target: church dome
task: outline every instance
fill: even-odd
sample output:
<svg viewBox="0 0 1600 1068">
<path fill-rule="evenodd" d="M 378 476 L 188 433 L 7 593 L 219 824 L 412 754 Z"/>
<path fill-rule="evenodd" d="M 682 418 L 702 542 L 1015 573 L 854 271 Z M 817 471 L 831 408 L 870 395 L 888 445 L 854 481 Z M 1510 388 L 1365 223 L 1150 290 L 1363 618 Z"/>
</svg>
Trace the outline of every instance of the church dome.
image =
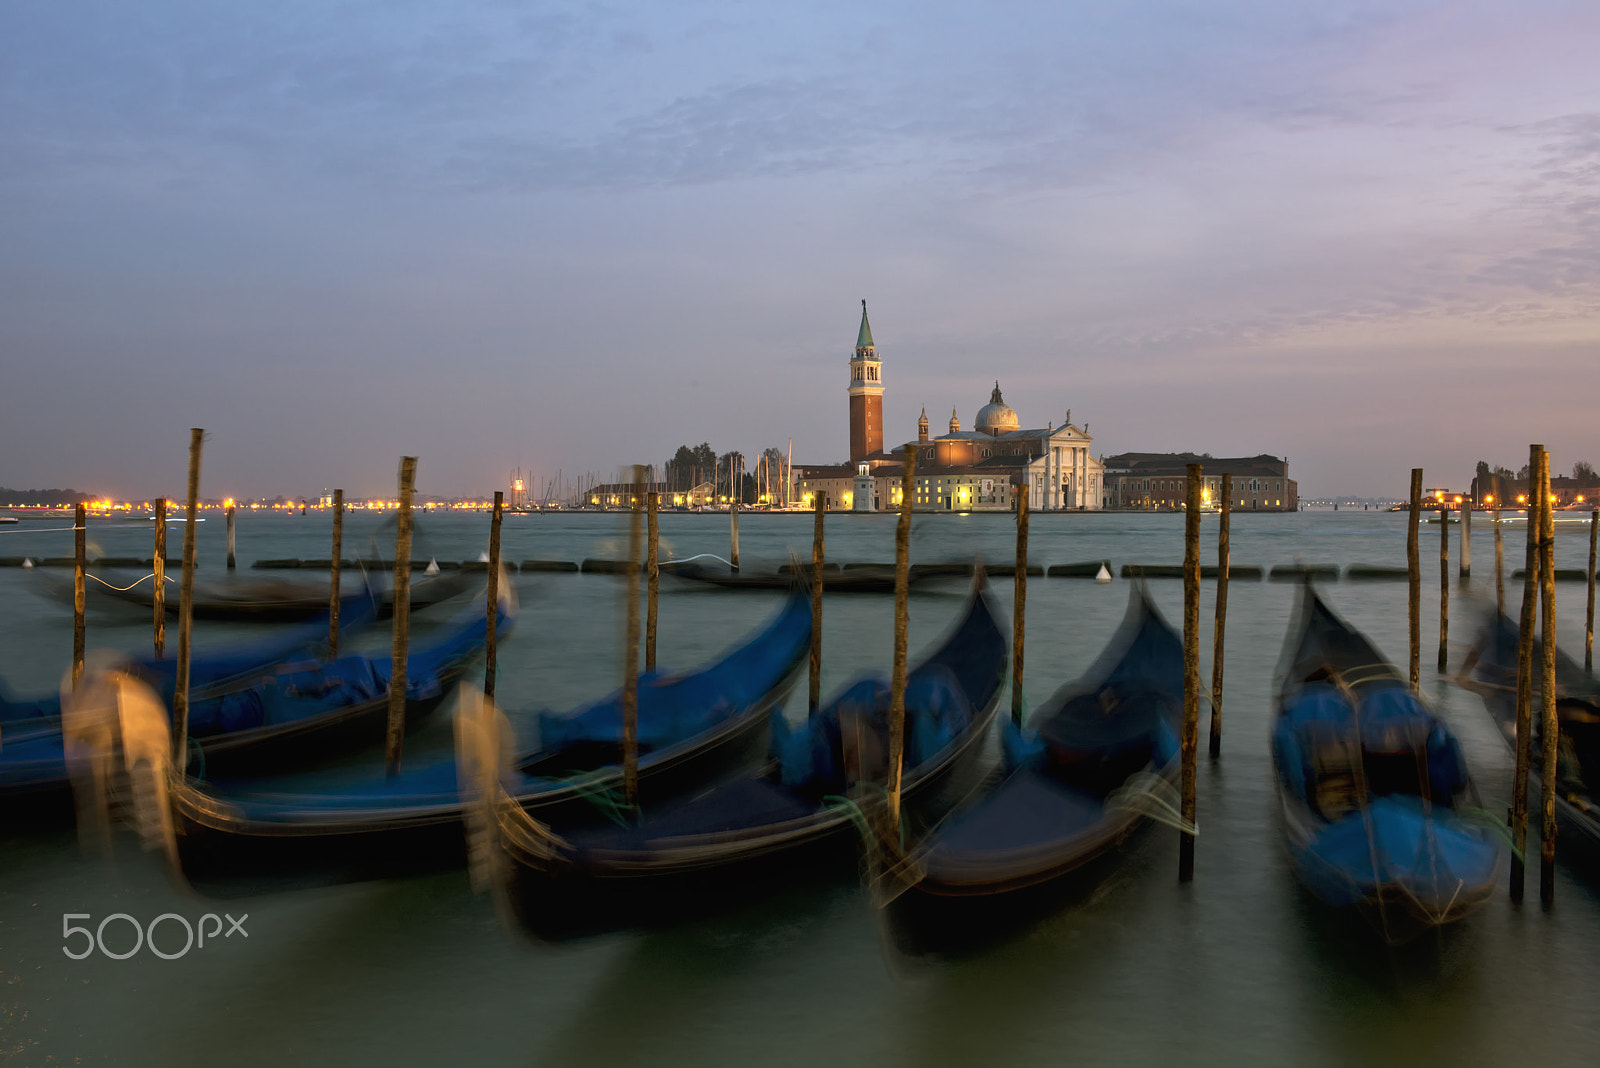
<svg viewBox="0 0 1600 1068">
<path fill-rule="evenodd" d="M 979 410 L 976 416 L 974 428 L 979 432 L 995 435 L 1018 430 L 1020 425 L 1017 413 L 1004 403 L 997 381 L 992 392 L 990 402 Z"/>
</svg>

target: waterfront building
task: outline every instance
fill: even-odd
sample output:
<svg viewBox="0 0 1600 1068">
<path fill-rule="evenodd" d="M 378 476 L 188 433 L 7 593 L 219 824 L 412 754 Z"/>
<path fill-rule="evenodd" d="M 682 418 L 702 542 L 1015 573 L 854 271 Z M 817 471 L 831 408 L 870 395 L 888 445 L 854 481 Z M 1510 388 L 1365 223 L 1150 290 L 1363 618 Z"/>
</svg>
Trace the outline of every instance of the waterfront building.
<svg viewBox="0 0 1600 1068">
<path fill-rule="evenodd" d="M 1126 453 L 1104 458 L 1105 507 L 1118 510 L 1180 510 L 1186 506 L 1188 463 L 1202 464 L 1204 484 L 1203 497 L 1208 507 L 1220 505 L 1222 475 L 1233 475 L 1233 511 L 1297 511 L 1299 506 L 1297 483 L 1288 477 L 1288 460 L 1265 454 L 1252 457 L 1215 457 L 1185 453 Z"/>
<path fill-rule="evenodd" d="M 860 327 L 850 363 L 849 399 L 849 463 L 828 465 L 795 465 L 792 472 L 795 500 L 809 508 L 818 491 L 826 492 L 830 509 L 867 512 L 899 507 L 903 450 L 916 450 L 916 497 L 912 506 L 919 511 L 1013 511 L 1018 492 L 1028 492 L 1030 509 L 1042 511 L 1096 511 L 1103 506 L 1102 464 L 1089 451 L 1093 440 L 1085 428 L 1072 424 L 1070 409 L 1060 427 L 1023 429 L 1017 412 L 1005 403 L 997 380 L 987 404 L 977 410 L 972 430 L 963 430 L 958 412 L 953 408 L 946 433 L 932 438 L 925 407 L 918 421 L 916 439 L 885 453 L 883 446 L 882 402 L 885 385 L 864 302 Z"/>
</svg>

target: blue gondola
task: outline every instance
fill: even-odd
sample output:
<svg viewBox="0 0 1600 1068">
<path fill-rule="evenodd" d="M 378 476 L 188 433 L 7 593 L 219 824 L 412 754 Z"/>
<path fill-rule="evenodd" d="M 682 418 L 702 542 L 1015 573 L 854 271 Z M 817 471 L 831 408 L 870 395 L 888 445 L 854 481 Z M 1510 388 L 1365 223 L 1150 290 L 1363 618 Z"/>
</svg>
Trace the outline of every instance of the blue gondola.
<svg viewBox="0 0 1600 1068">
<path fill-rule="evenodd" d="M 1502 838 L 1463 811 L 1477 801 L 1459 744 L 1444 723 L 1410 689 L 1406 678 L 1361 635 L 1333 613 L 1309 586 L 1302 589 L 1299 621 L 1286 643 L 1282 684 L 1272 734 L 1272 752 L 1282 805 L 1285 840 L 1296 874 L 1315 896 L 1334 907 L 1358 909 L 1394 944 L 1460 918 L 1489 899 L 1504 851 Z"/>
<path fill-rule="evenodd" d="M 61 697 L 59 693 L 36 698 L 14 698 L 0 683 L 0 799 L 15 799 L 67 789 L 61 732 Z M 328 647 L 328 617 L 325 609 L 321 619 L 281 629 L 259 640 L 192 658 L 190 668 L 191 697 L 194 704 L 220 701 L 225 695 L 257 685 L 262 675 L 290 662 L 301 662 L 319 655 Z M 114 666 L 147 683 L 170 708 L 176 683 L 176 657 L 123 657 Z M 375 620 L 379 603 L 369 589 L 341 598 L 340 635 L 352 635 Z"/>
<path fill-rule="evenodd" d="M 203 674 L 210 684 L 193 689 L 189 705 L 190 769 L 197 774 L 240 773 L 280 770 L 352 747 L 381 743 L 387 713 L 390 658 L 347 655 L 330 662 L 306 659 L 269 664 L 252 671 L 238 671 L 244 659 L 237 655 L 212 662 Z M 484 639 L 483 611 L 473 604 L 410 653 L 407 676 L 407 718 L 414 721 L 434 710 L 481 650 Z M 64 790 L 69 782 L 60 717 L 7 731 L 0 753 L 0 795 L 20 795 Z M 154 687 L 171 708 L 170 669 L 158 665 Z M 510 600 L 502 600 L 500 627 L 509 629 L 515 616 Z M 370 620 L 374 603 L 369 599 L 357 614 Z M 141 676 L 136 663 L 132 675 Z"/>
<path fill-rule="evenodd" d="M 389 778 L 377 773 L 311 792 L 268 792 L 246 783 L 209 783 L 173 777 L 167 784 L 183 874 L 197 887 L 220 894 L 357 880 L 460 865 L 464 861 L 463 810 L 454 758 L 413 767 Z M 792 595 L 775 618 L 751 639 L 700 671 L 680 674 L 654 673 L 641 676 L 638 695 L 640 734 L 639 797 L 650 805 L 758 759 L 765 750 L 770 712 L 780 704 L 809 648 L 810 618 L 807 599 Z M 541 748 L 517 758 L 512 778 L 515 801 L 544 818 L 568 820 L 612 806 L 620 795 L 620 695 L 615 693 L 566 714 L 541 715 Z"/>
<path fill-rule="evenodd" d="M 1556 650 L 1557 712 L 1561 735 L 1555 801 L 1560 833 L 1559 857 L 1593 877 L 1600 877 L 1600 681 L 1560 649 Z M 1498 613 L 1487 622 L 1463 665 L 1461 683 L 1480 695 L 1508 746 L 1514 748 L 1516 733 L 1516 701 L 1519 624 Z M 1532 657 L 1531 778 L 1537 792 L 1542 762 L 1542 653 L 1540 637 L 1534 636 Z"/>
<path fill-rule="evenodd" d="M 1063 894 L 1087 888 L 1106 870 L 1094 862 L 1112 853 L 1160 807 L 1170 807 L 1179 766 L 1178 734 L 1183 698 L 1183 651 L 1180 637 L 1167 625 L 1141 588 L 1136 588 L 1124 623 L 1095 664 L 1077 681 L 1067 684 L 1034 712 L 1026 729 L 1002 721 L 1002 765 L 986 789 L 953 811 L 912 849 L 891 875 L 888 921 L 898 946 L 911 951 L 951 948 L 1016 927 L 1062 899 Z"/>
<path fill-rule="evenodd" d="M 556 940 L 622 925 L 672 918 L 747 895 L 758 886 L 832 870 L 855 873 L 862 827 L 881 825 L 885 802 L 882 792 L 862 792 L 857 785 L 884 780 L 889 692 L 884 679 L 868 678 L 855 683 L 817 712 L 801 729 L 790 730 L 781 718 L 774 719 L 773 760 L 763 769 L 744 772 L 670 804 L 647 808 L 637 819 L 579 820 L 504 802 L 512 785 L 495 788 L 488 802 L 493 818 L 487 830 L 488 869 L 500 873 L 501 886 L 525 929 L 537 938 Z M 978 758 L 999 698 L 1008 643 L 980 581 L 961 617 L 942 643 L 907 677 L 903 801 L 906 821 L 931 820 L 955 802 Z"/>
</svg>

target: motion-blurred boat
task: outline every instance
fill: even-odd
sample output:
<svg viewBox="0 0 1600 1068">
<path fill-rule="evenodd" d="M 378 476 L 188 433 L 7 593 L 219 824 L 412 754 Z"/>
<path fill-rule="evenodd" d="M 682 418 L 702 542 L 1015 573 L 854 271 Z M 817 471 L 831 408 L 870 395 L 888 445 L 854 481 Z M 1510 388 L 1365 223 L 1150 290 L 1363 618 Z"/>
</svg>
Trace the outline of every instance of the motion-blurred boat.
<svg viewBox="0 0 1600 1068">
<path fill-rule="evenodd" d="M 537 937 L 555 940 L 623 925 L 668 918 L 746 897 L 759 886 L 828 871 L 855 873 L 862 829 L 883 823 L 887 800 L 880 786 L 887 767 L 889 691 L 884 679 L 867 677 L 844 690 L 798 730 L 775 717 L 772 748 L 778 756 L 763 769 L 732 776 L 693 795 L 609 822 L 589 812 L 542 811 L 516 802 L 516 779 L 488 781 L 480 805 L 485 833 L 474 840 L 486 853 L 474 866 L 493 874 L 525 929 Z M 907 678 L 903 803 L 907 821 L 929 821 L 952 805 L 980 753 L 997 704 L 1008 645 L 980 583 L 951 633 Z"/>
<path fill-rule="evenodd" d="M 464 861 L 463 808 L 456 761 L 452 757 L 386 776 L 380 767 L 339 784 L 303 791 L 166 776 L 162 783 L 175 834 L 174 853 L 186 877 L 198 887 L 222 894 L 350 881 L 458 866 Z M 766 748 L 770 712 L 780 704 L 809 648 L 810 616 L 807 600 L 792 596 L 774 619 L 751 639 L 699 671 L 683 674 L 652 673 L 641 676 L 638 689 L 639 801 L 649 806 L 759 759 Z M 539 715 L 541 747 L 517 757 L 507 779 L 513 799 L 541 817 L 568 821 L 615 808 L 621 791 L 621 694 L 617 692 L 566 714 L 543 713 Z"/>
<path fill-rule="evenodd" d="M 192 618 L 205 621 L 271 623 L 293 622 L 325 613 L 329 602 L 328 584 L 265 578 L 249 578 L 198 583 L 193 599 Z M 449 571 L 413 580 L 410 587 L 410 603 L 413 611 L 426 608 L 462 594 L 472 586 L 478 577 L 467 571 Z M 154 609 L 153 578 L 121 589 L 119 573 L 109 572 L 105 581 L 85 583 L 89 600 L 112 599 Z M 169 569 L 165 608 L 168 616 L 176 616 L 181 606 L 174 570 Z M 72 584 L 59 575 L 45 578 L 57 597 L 71 600 Z M 389 618 L 393 609 L 392 585 L 380 592 L 378 618 Z"/>
<path fill-rule="evenodd" d="M 739 570 L 695 561 L 666 562 L 661 565 L 661 574 L 731 589 L 784 590 L 800 588 L 807 580 L 810 567 L 785 569 L 759 565 L 742 566 Z M 889 565 L 864 565 L 824 570 L 824 590 L 828 593 L 893 593 L 895 581 L 894 567 Z M 912 584 L 940 575 L 962 574 L 958 566 L 937 565 L 910 569 L 908 579 Z M 967 565 L 964 573 L 971 574 L 971 566 Z"/>
<path fill-rule="evenodd" d="M 1015 927 L 1061 897 L 1066 888 L 1086 889 L 1107 869 L 1092 862 L 1112 853 L 1156 811 L 1175 808 L 1183 686 L 1183 644 L 1140 587 L 1135 587 L 1126 619 L 1093 667 L 1080 679 L 1065 686 L 1035 711 L 1026 730 L 1003 718 L 1001 767 L 987 788 L 954 810 L 914 847 L 889 877 L 888 923 L 902 949 L 938 948 Z"/>
<path fill-rule="evenodd" d="M 238 666 L 239 654 L 210 663 L 197 682 L 191 667 L 192 690 L 188 706 L 189 767 L 198 775 L 279 771 L 357 747 L 382 742 L 387 718 L 390 658 L 346 655 L 329 662 L 312 659 L 281 660 L 219 679 L 213 677 Z M 434 710 L 481 650 L 486 635 L 482 609 L 473 606 L 411 649 L 407 659 L 407 720 L 415 722 Z M 69 787 L 68 746 L 57 701 L 57 715 L 9 716 L 0 753 L 0 796 L 20 796 Z M 502 598 L 500 627 L 508 631 L 515 615 L 510 599 Z M 171 713 L 172 688 L 157 678 L 158 696 Z"/>
<path fill-rule="evenodd" d="M 1384 660 L 1367 639 L 1332 612 L 1309 585 L 1302 588 L 1298 625 L 1290 630 L 1272 739 L 1272 752 L 1282 807 L 1285 841 L 1296 873 L 1311 892 L 1327 904 L 1361 910 L 1390 943 L 1400 943 L 1424 931 L 1462 918 L 1490 897 L 1504 848 L 1496 833 L 1464 810 L 1479 805 L 1460 746 L 1445 724 L 1410 690 L 1405 674 Z"/>
<path fill-rule="evenodd" d="M 1557 711 L 1560 733 L 1555 806 L 1560 825 L 1558 856 L 1593 875 L 1600 875 L 1600 681 L 1557 647 L 1556 654 Z M 1460 684 L 1479 694 L 1509 747 L 1514 751 L 1516 734 L 1516 698 L 1519 624 L 1499 613 L 1487 622 L 1463 664 Z M 1542 764 L 1542 641 L 1536 634 L 1533 641 L 1531 779 L 1537 794 Z"/>
</svg>

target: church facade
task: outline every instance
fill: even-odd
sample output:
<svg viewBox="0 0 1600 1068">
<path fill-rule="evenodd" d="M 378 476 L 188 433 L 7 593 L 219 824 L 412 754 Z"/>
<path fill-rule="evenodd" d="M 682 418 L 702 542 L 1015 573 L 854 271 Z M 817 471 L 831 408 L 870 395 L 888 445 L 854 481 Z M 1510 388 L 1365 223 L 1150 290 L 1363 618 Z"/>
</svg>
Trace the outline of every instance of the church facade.
<svg viewBox="0 0 1600 1068">
<path fill-rule="evenodd" d="M 997 380 L 987 404 L 977 410 L 972 429 L 963 431 L 957 410 L 952 410 L 947 433 L 933 438 L 925 408 L 918 422 L 916 439 L 884 452 L 882 361 L 877 356 L 864 301 L 848 386 L 850 460 L 849 464 L 793 467 L 795 499 L 810 508 L 817 492 L 826 493 L 828 509 L 866 512 L 899 508 L 904 458 L 908 450 L 915 455 L 913 511 L 1015 511 L 1018 495 L 1027 493 L 1030 511 L 1089 511 L 1104 508 L 1104 467 L 1089 451 L 1093 440 L 1086 428 L 1072 424 L 1070 409 L 1059 428 L 1052 421 L 1045 428 L 1023 429 L 1017 412 L 1005 403 Z"/>
</svg>

